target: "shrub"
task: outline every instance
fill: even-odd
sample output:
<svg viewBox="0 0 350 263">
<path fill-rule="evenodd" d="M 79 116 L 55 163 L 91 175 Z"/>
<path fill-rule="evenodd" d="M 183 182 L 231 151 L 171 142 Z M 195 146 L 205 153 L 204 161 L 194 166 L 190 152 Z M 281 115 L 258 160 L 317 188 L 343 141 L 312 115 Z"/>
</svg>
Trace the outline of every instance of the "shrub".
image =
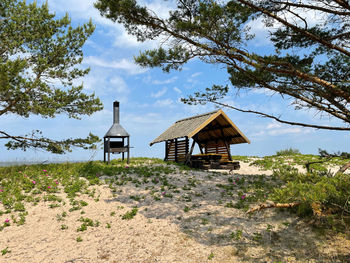
<svg viewBox="0 0 350 263">
<path fill-rule="evenodd" d="M 286 183 L 284 187 L 275 188 L 270 198 L 275 202 L 286 203 L 296 202 L 300 204 L 296 208 L 299 215 L 310 215 L 321 216 L 333 214 L 340 218 L 344 211 L 348 211 L 350 191 L 350 176 L 343 174 L 339 174 L 333 177 L 325 177 L 321 173 L 313 172 L 315 173 L 302 174 L 295 171 L 279 169 L 281 170 L 275 171 L 275 176 Z"/>
<path fill-rule="evenodd" d="M 135 206 L 131 211 L 125 213 L 122 217 L 123 220 L 129 220 L 131 219 L 137 214 L 138 210 Z"/>
<path fill-rule="evenodd" d="M 301 154 L 299 150 L 298 149 L 288 148 L 290 149 L 286 149 L 278 151 L 276 153 L 277 156 L 285 156 L 290 155 Z"/>
</svg>

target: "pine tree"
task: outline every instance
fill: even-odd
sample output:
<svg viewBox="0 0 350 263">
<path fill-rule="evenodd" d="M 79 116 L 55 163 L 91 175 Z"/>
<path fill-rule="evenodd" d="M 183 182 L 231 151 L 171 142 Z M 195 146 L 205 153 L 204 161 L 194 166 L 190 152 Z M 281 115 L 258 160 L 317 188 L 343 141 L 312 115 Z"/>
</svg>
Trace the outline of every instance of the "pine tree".
<svg viewBox="0 0 350 263">
<path fill-rule="evenodd" d="M 161 47 L 140 53 L 136 58 L 137 63 L 146 67 L 161 67 L 166 73 L 170 70 L 178 70 L 191 59 L 198 58 L 206 63 L 221 65 L 226 68 L 232 87 L 215 85 L 182 100 L 187 104 L 211 103 L 241 111 L 258 114 L 286 124 L 323 129 L 350 131 L 350 89 L 349 85 L 350 73 L 350 33 L 349 29 L 350 7 L 348 1 L 336 0 L 307 0 L 303 1 L 285 0 L 260 1 L 248 0 L 217 1 L 213 0 L 176 0 L 177 8 L 171 11 L 168 18 L 162 18 L 153 11 L 133 0 L 98 0 L 95 5 L 105 17 L 124 25 L 129 34 L 136 36 L 139 42 L 162 37 L 167 48 Z M 286 120 L 268 113 L 241 109 L 222 103 L 221 99 L 232 94 L 232 89 L 265 89 L 281 95 L 282 99 L 291 99 L 296 110 L 311 109 L 319 112 L 324 116 L 343 121 L 343 126 L 325 126 L 312 123 L 296 122 L 292 120 Z M 277 51 L 269 55 L 256 53 L 249 45 L 249 41 L 254 38 L 249 29 L 249 22 L 261 18 L 267 27 L 271 28 L 269 39 Z M 311 24 L 306 15 L 312 11 L 320 20 Z"/>
<path fill-rule="evenodd" d="M 68 14 L 58 20 L 49 11 L 47 3 L 39 7 L 35 2 L 27 4 L 26 1 L 14 0 L 2 0 L 0 4 L 0 117 L 4 118 L 11 114 L 27 118 L 32 115 L 38 115 L 44 118 L 53 118 L 59 114 L 66 114 L 71 118 L 79 119 L 81 115 L 89 115 L 103 108 L 100 100 L 93 94 L 89 95 L 82 93 L 83 85 L 75 85 L 74 81 L 88 74 L 89 69 L 81 69 L 80 65 L 83 58 L 82 47 L 87 39 L 94 31 L 94 26 L 91 21 L 81 26 L 73 28 Z M 44 137 L 38 129 L 26 135 L 14 135 L 4 130 L 5 126 L 1 125 L 0 130 L 0 139 L 10 140 L 6 143 L 7 149 L 17 149 L 40 148 L 55 153 L 63 153 L 71 150 L 71 146 L 86 148 L 96 147 L 94 143 L 99 141 L 98 137 L 92 134 L 85 138 L 69 139 L 59 141 Z"/>
</svg>

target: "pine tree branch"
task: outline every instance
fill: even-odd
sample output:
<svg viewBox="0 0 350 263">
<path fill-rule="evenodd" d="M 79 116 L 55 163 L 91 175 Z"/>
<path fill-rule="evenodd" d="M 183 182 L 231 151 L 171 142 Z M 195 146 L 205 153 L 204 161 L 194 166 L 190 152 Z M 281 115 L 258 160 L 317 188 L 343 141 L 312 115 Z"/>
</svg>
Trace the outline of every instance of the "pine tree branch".
<svg viewBox="0 0 350 263">
<path fill-rule="evenodd" d="M 270 12 L 268 10 L 258 6 L 254 4 L 250 1 L 242 0 L 236 0 L 243 4 L 252 8 L 255 10 L 260 12 L 268 16 L 281 23 L 287 27 L 293 29 L 294 31 L 306 36 L 307 37 L 331 49 L 336 50 L 350 57 L 350 53 L 349 51 L 331 43 L 320 37 L 308 31 L 290 23 L 286 20 L 277 15 Z M 342 1 L 336 1 L 339 2 L 344 2 Z"/>
<path fill-rule="evenodd" d="M 273 115 L 271 115 L 264 113 L 256 111 L 239 109 L 239 108 L 223 103 L 216 101 L 212 101 L 204 99 L 200 99 L 202 100 L 200 101 L 213 103 L 215 104 L 238 111 L 246 113 L 253 113 L 259 115 L 263 117 L 270 118 L 275 120 L 278 122 L 291 125 L 306 127 L 320 129 L 333 130 L 346 131 L 350 131 L 350 127 L 325 126 L 310 124 L 295 122 L 294 122 L 283 120 Z"/>
<path fill-rule="evenodd" d="M 329 8 L 321 7 L 320 6 L 303 4 L 299 2 L 300 3 L 296 3 L 281 1 L 270 1 L 276 4 L 283 4 L 287 6 L 290 6 L 300 8 L 304 8 L 308 9 L 321 11 L 326 13 L 338 15 L 342 16 L 346 16 L 350 15 L 350 12 L 345 11 L 341 11 L 333 10 Z"/>
</svg>

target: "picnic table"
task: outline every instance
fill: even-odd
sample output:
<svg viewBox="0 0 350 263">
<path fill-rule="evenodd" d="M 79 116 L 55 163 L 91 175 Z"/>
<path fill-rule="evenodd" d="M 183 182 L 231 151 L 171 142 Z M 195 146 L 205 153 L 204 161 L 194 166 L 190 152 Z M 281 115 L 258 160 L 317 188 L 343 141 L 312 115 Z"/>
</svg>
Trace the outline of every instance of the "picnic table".
<svg viewBox="0 0 350 263">
<path fill-rule="evenodd" d="M 196 154 L 191 156 L 191 160 L 202 160 L 210 162 L 211 161 L 216 161 L 216 162 L 220 160 L 222 157 L 222 155 L 220 154 Z"/>
<path fill-rule="evenodd" d="M 218 168 L 220 165 L 219 161 L 222 157 L 222 155 L 220 154 L 197 154 L 191 156 L 191 166 L 195 168 Z"/>
</svg>

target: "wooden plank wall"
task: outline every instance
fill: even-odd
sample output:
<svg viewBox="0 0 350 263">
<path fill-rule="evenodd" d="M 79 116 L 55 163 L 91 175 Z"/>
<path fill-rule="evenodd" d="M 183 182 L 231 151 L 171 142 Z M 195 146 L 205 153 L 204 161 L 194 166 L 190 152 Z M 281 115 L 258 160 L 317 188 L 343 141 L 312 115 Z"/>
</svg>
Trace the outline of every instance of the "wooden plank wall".
<svg viewBox="0 0 350 263">
<path fill-rule="evenodd" d="M 186 154 L 188 153 L 189 147 L 189 140 L 186 138 L 182 139 L 179 139 L 169 140 L 166 144 L 167 149 L 166 150 L 167 152 L 165 160 L 168 161 L 172 161 L 181 163 L 185 163 L 186 159 Z"/>
<path fill-rule="evenodd" d="M 221 154 L 222 156 L 221 160 L 219 161 L 229 161 L 229 155 L 226 147 L 224 143 L 225 142 L 220 141 L 218 142 L 209 142 L 205 144 L 205 153 L 208 154 L 212 153 L 213 154 Z"/>
</svg>

